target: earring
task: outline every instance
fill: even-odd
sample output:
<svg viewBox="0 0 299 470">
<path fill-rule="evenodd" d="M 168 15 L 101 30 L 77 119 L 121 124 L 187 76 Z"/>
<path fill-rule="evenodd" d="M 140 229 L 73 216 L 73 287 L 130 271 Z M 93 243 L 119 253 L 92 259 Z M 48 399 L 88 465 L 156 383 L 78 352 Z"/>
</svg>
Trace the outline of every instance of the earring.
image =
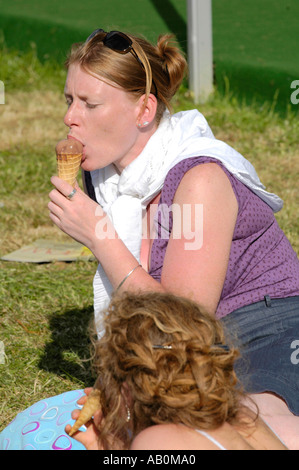
<svg viewBox="0 0 299 470">
<path fill-rule="evenodd" d="M 148 121 L 144 121 L 141 125 L 141 123 L 138 124 L 138 127 L 143 127 L 141 126 L 145 127 L 150 123 Z"/>
<path fill-rule="evenodd" d="M 129 423 L 131 419 L 131 415 L 130 410 L 127 404 L 125 404 L 126 408 L 127 415 L 126 422 Z"/>
</svg>

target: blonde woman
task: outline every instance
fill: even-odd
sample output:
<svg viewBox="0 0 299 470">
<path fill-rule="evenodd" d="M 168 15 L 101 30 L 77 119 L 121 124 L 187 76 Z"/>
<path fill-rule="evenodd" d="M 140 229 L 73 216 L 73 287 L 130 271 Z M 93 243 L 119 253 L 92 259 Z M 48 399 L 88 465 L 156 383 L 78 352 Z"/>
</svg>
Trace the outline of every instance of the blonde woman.
<svg viewBox="0 0 299 470">
<path fill-rule="evenodd" d="M 291 361 L 292 349 L 299 327 L 299 260 L 277 223 L 274 213 L 281 209 L 282 203 L 279 197 L 266 191 L 251 164 L 231 147 L 215 138 L 205 118 L 195 109 L 171 115 L 171 100 L 182 82 L 186 69 L 186 61 L 170 35 L 161 36 L 154 46 L 142 38 L 121 32 L 98 29 L 84 43 L 74 47 L 67 61 L 68 71 L 64 94 L 68 105 L 64 121 L 69 130 L 68 138 L 79 140 L 83 145 L 82 165 L 85 190 L 75 189 L 57 177 L 52 178 L 54 188 L 50 195 L 49 209 L 52 221 L 63 231 L 89 248 L 99 262 L 94 281 L 94 307 L 96 320 L 100 325 L 102 308 L 106 308 L 113 290 L 149 290 L 172 293 L 193 299 L 214 317 L 223 321 L 230 332 L 237 338 L 251 378 L 249 391 L 259 403 L 260 410 L 268 413 L 274 429 L 278 432 L 290 429 L 289 442 L 296 447 L 299 433 L 298 366 Z M 281 417 L 273 421 L 271 414 Z"/>
</svg>

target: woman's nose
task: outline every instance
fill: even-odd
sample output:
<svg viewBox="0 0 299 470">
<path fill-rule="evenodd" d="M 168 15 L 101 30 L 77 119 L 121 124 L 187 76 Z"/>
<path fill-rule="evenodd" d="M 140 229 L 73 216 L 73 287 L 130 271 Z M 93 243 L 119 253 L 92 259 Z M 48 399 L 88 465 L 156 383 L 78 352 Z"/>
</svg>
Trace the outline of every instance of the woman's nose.
<svg viewBox="0 0 299 470">
<path fill-rule="evenodd" d="M 78 125 L 79 121 L 78 120 L 79 117 L 78 112 L 74 103 L 70 104 L 66 113 L 64 117 L 64 124 L 69 127 L 71 127 L 75 125 Z"/>
</svg>

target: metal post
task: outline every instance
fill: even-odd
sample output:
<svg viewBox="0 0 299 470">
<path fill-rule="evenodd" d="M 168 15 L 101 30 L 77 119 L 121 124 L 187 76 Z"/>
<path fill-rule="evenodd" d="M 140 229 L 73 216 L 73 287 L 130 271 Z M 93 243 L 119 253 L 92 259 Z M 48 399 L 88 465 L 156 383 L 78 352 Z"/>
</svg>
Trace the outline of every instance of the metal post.
<svg viewBox="0 0 299 470">
<path fill-rule="evenodd" d="M 5 104 L 5 89 L 4 84 L 0 79 L 0 104 Z"/>
<path fill-rule="evenodd" d="M 189 75 L 189 83 L 190 89 L 193 93 L 195 102 L 204 102 L 213 91 L 213 58 L 212 35 L 212 0 L 187 0 L 188 26 L 188 53 Z"/>
</svg>

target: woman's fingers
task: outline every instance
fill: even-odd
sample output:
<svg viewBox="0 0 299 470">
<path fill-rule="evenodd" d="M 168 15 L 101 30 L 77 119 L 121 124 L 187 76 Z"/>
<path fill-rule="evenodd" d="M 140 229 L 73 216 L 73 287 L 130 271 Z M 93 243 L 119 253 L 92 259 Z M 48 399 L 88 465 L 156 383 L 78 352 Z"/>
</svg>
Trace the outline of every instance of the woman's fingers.
<svg viewBox="0 0 299 470">
<path fill-rule="evenodd" d="M 55 175 L 51 177 L 51 182 L 60 193 L 66 197 L 72 192 L 74 188 L 68 183 L 63 180 L 57 176 L 55 176 Z M 77 191 L 79 188 L 78 183 L 76 186 Z"/>
</svg>

